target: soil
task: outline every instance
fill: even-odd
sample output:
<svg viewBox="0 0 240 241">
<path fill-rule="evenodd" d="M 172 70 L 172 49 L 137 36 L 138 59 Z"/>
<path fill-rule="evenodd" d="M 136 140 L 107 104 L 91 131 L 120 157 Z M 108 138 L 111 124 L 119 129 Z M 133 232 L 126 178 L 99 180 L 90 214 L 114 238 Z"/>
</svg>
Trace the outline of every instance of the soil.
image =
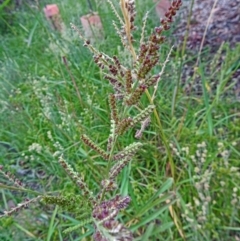
<svg viewBox="0 0 240 241">
<path fill-rule="evenodd" d="M 212 10 L 212 17 L 209 25 L 207 29 L 207 34 L 204 42 L 204 46 L 208 45 L 215 49 L 219 47 L 223 42 L 229 42 L 231 46 L 235 46 L 236 44 L 240 42 L 240 0 L 195 0 L 193 6 L 191 18 L 189 31 L 189 35 L 187 43 L 188 48 L 198 50 L 204 34 L 207 25 L 208 19 Z M 177 29 L 175 33 L 178 38 L 180 43 L 183 39 L 187 24 L 188 17 L 190 12 L 191 4 L 191 0 L 187 1 L 183 0 L 183 4 L 180 15 L 180 21 L 178 25 Z M 215 6 L 214 5 L 215 2 L 217 2 Z"/>
<path fill-rule="evenodd" d="M 187 51 L 191 51 L 193 53 L 198 53 L 205 31 L 207 32 L 203 44 L 203 49 L 208 48 L 211 56 L 215 55 L 222 43 L 228 43 L 231 48 L 236 47 L 240 42 L 240 0 L 195 0 L 193 5 L 186 46 Z M 187 1 L 183 0 L 183 5 L 180 11 L 179 18 L 176 29 L 174 33 L 175 42 L 175 46 L 182 46 L 187 28 L 188 17 L 190 14 L 191 4 L 191 0 Z M 236 67 L 231 77 L 231 83 L 235 82 L 232 90 L 237 101 L 240 101 L 240 56 L 235 65 Z M 186 78 L 193 75 L 193 65 L 189 64 L 184 66 L 183 72 L 183 82 L 186 83 Z M 221 68 L 221 64 L 225 57 L 224 50 L 220 55 L 219 64 L 215 65 L 219 68 Z M 208 25 L 208 21 L 210 14 L 213 14 L 209 23 Z M 210 71 L 210 69 L 206 69 L 207 74 Z M 185 87 L 189 89 L 189 86 Z M 199 89 L 197 91 L 199 94 Z"/>
</svg>

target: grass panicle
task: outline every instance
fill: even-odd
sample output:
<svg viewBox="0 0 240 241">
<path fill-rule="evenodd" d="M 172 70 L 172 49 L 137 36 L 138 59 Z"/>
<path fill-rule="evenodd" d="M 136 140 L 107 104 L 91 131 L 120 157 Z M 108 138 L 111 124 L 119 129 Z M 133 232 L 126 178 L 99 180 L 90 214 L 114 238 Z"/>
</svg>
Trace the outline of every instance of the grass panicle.
<svg viewBox="0 0 240 241">
<path fill-rule="evenodd" d="M 167 41 L 175 40 L 176 32 L 169 30 L 181 5 L 181 0 L 163 1 L 116 0 L 96 1 L 92 8 L 98 11 L 96 16 L 101 19 L 101 39 L 94 32 L 97 26 L 89 20 L 93 34 L 90 40 L 77 24 L 80 14 L 85 15 L 89 10 L 85 5 L 73 0 L 57 1 L 61 16 L 62 28 L 54 31 L 40 11 L 43 6 L 25 1 L 15 13 L 19 22 L 9 24 L 9 32 L 1 37 L 0 54 L 0 127 L 0 165 L 0 240 L 95 240 L 100 241 L 137 240 L 197 240 L 201 241 L 224 240 L 239 240 L 240 184 L 239 168 L 240 146 L 239 99 L 234 95 L 238 92 L 239 62 L 239 45 L 233 47 L 223 42 L 218 51 L 203 48 L 209 29 L 218 0 L 214 1 L 198 54 L 186 48 L 187 39 L 192 33 L 186 33 L 183 44 L 175 47 Z M 153 10 L 160 7 L 165 13 L 158 19 Z M 196 16 L 189 16 L 186 28 L 188 32 Z M 170 9 L 162 9 L 167 1 Z M 186 92 L 186 86 L 190 86 L 190 91 Z M 77 23 L 67 27 L 69 22 Z M 179 21 L 184 21 L 182 15 Z"/>
<path fill-rule="evenodd" d="M 148 39 L 147 43 L 143 43 L 143 35 L 141 40 L 134 39 L 132 32 L 137 29 L 134 22 L 136 17 L 136 8 L 134 0 L 120 0 L 121 18 L 111 1 L 108 2 L 122 27 L 119 27 L 114 23 L 115 28 L 120 36 L 123 45 L 132 55 L 132 66 L 124 65 L 118 56 L 114 55 L 111 57 L 107 54 L 98 50 L 91 44 L 90 40 L 86 39 L 79 29 L 75 25 L 71 24 L 72 29 L 76 31 L 83 42 L 83 46 L 87 47 L 93 55 L 94 62 L 100 69 L 103 73 L 104 80 L 108 80 L 113 89 L 114 93 L 110 93 L 108 99 L 110 110 L 110 128 L 106 151 L 93 141 L 85 134 L 80 135 L 82 142 L 99 154 L 101 158 L 107 162 L 107 176 L 100 181 L 99 186 L 101 188 L 98 194 L 94 195 L 95 192 L 90 190 L 87 184 L 79 174 L 78 172 L 74 171 L 70 164 L 60 156 L 59 163 L 69 176 L 77 185 L 83 196 L 81 200 L 76 196 L 72 195 L 68 196 L 61 195 L 57 196 L 42 196 L 43 203 L 57 205 L 63 208 L 73 209 L 76 203 L 84 209 L 83 199 L 87 200 L 90 209 L 92 218 L 86 220 L 93 221 L 95 230 L 93 236 L 96 241 L 109 240 L 133 240 L 133 235 L 131 231 L 117 220 L 118 213 L 129 205 L 131 199 L 128 195 L 124 196 L 115 193 L 111 199 L 106 194 L 118 190 L 118 186 L 115 180 L 127 165 L 133 160 L 135 155 L 144 144 L 140 142 L 134 142 L 128 145 L 120 151 L 117 151 L 117 146 L 119 142 L 119 137 L 122 136 L 136 125 L 141 123 L 141 128 L 136 135 L 139 138 L 150 122 L 150 116 L 155 108 L 153 103 L 142 109 L 136 108 L 139 112 L 130 116 L 129 113 L 132 107 L 140 106 L 142 97 L 147 89 L 155 85 L 159 81 L 160 75 L 152 75 L 151 72 L 159 61 L 159 46 L 163 41 L 162 31 L 167 30 L 180 5 L 180 0 L 174 1 L 165 18 L 162 22 L 162 27 L 157 27 Z M 86 222 L 81 223 L 63 231 L 66 233 L 73 231 L 83 226 Z M 140 54 L 137 56 L 134 44 L 141 41 Z M 18 208 L 8 212 L 10 214 L 28 205 L 30 201 L 21 204 Z M 147 26 L 145 18 L 143 29 Z M 78 89 L 74 80 L 75 89 Z M 13 180 L 16 185 L 20 183 Z M 80 101 L 82 104 L 82 95 Z M 9 175 L 6 176 L 11 179 Z M 72 73 L 71 78 L 73 79 Z"/>
<path fill-rule="evenodd" d="M 4 214 L 2 215 L 0 215 L 0 218 L 12 215 L 15 213 L 16 213 L 22 210 L 23 209 L 27 208 L 29 205 L 40 200 L 41 196 L 37 196 L 37 197 L 29 199 L 27 199 L 24 201 L 20 203 L 19 202 L 17 206 L 12 208 L 8 211 L 4 211 Z"/>
</svg>

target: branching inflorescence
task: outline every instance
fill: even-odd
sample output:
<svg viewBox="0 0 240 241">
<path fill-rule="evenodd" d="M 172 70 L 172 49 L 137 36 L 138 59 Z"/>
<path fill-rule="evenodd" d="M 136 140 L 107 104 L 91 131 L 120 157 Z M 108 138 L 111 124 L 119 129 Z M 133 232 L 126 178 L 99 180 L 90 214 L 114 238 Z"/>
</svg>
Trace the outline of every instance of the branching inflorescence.
<svg viewBox="0 0 240 241">
<path fill-rule="evenodd" d="M 159 61 L 159 48 L 166 38 L 161 34 L 168 29 L 173 17 L 181 4 L 180 0 L 174 1 L 164 17 L 161 21 L 162 26 L 156 28 L 145 43 L 142 37 L 139 50 L 137 55 L 133 45 L 134 41 L 132 33 L 136 28 L 134 24 L 136 13 L 135 4 L 135 0 L 121 0 L 120 4 L 123 20 L 119 15 L 112 2 L 108 0 L 113 11 L 117 17 L 120 23 L 120 27 L 114 22 L 114 26 L 117 32 L 120 37 L 124 47 L 128 49 L 132 54 L 133 60 L 133 66 L 124 66 L 117 56 L 110 57 L 104 53 L 99 52 L 94 49 L 89 41 L 84 39 L 84 37 L 80 34 L 81 39 L 85 41 L 85 45 L 94 55 L 94 61 L 103 71 L 104 77 L 112 86 L 115 93 L 109 94 L 109 103 L 111 114 L 111 127 L 106 152 L 102 149 L 85 135 L 82 136 L 82 140 L 92 149 L 96 151 L 103 159 L 109 162 L 116 162 L 109 171 L 108 178 L 102 181 L 103 190 L 98 194 L 98 198 L 102 201 L 94 206 L 93 215 L 96 230 L 94 236 L 95 240 L 132 240 L 132 234 L 124 227 L 115 220 L 117 214 L 121 209 L 116 204 L 116 200 L 121 201 L 124 208 L 129 204 L 130 198 L 117 196 L 111 200 L 107 201 L 103 201 L 105 192 L 116 188 L 116 184 L 114 180 L 121 171 L 129 162 L 142 145 L 140 142 L 133 143 L 126 147 L 121 151 L 114 153 L 114 145 L 117 141 L 117 137 L 124 134 L 128 130 L 140 122 L 142 127 L 136 133 L 136 138 L 140 138 L 145 128 L 149 125 L 150 119 L 150 115 L 153 111 L 155 107 L 152 103 L 135 116 L 127 116 L 120 112 L 121 108 L 117 108 L 120 104 L 126 108 L 137 105 L 140 101 L 141 97 L 148 88 L 157 84 L 161 77 L 161 73 L 153 75 L 151 75 L 151 70 L 156 66 Z M 72 25 L 72 28 L 76 30 L 76 26 Z M 119 237 L 116 239 L 111 239 L 116 236 Z"/>
<path fill-rule="evenodd" d="M 122 240 L 133 240 L 133 234 L 122 224 L 117 221 L 116 218 L 119 212 L 127 207 L 131 200 L 129 196 L 123 197 L 116 195 L 108 201 L 105 193 L 111 191 L 118 189 L 115 179 L 122 170 L 132 159 L 136 153 L 143 145 L 141 142 L 135 142 L 131 144 L 119 151 L 115 150 L 118 137 L 137 124 L 141 124 L 141 128 L 136 132 L 135 137 L 140 139 L 143 132 L 150 122 L 150 116 L 155 107 L 153 102 L 143 109 L 139 108 L 142 95 L 151 87 L 156 87 L 161 77 L 161 73 L 154 75 L 150 74 L 159 61 L 159 52 L 160 46 L 166 38 L 161 34 L 168 29 L 173 17 L 181 4 L 181 0 L 175 0 L 167 12 L 164 19 L 161 20 L 161 26 L 155 28 L 153 32 L 145 42 L 143 35 L 141 35 L 140 46 L 136 54 L 134 45 L 137 41 L 133 39 L 132 31 L 136 30 L 134 23 L 136 12 L 134 0 L 120 0 L 120 4 L 122 19 L 111 0 L 107 0 L 120 23 L 120 27 L 114 22 L 114 26 L 124 46 L 132 54 L 132 66 L 124 66 L 116 55 L 111 57 L 93 47 L 89 40 L 85 39 L 79 30 L 72 23 L 71 26 L 78 33 L 84 44 L 93 54 L 94 61 L 103 72 L 105 78 L 113 88 L 114 93 L 109 94 L 110 118 L 111 127 L 107 143 L 106 150 L 103 149 L 92 140 L 85 134 L 81 135 L 81 140 L 89 147 L 100 155 L 108 164 L 108 176 L 100 182 L 101 191 L 95 195 L 89 188 L 79 174 L 60 156 L 59 163 L 79 188 L 82 194 L 88 201 L 91 208 L 87 221 L 82 224 L 93 221 L 95 229 L 94 240 L 99 241 Z M 44 196 L 42 199 L 45 203 L 66 206 L 67 200 L 62 197 L 54 197 Z M 130 108 L 139 110 L 138 114 L 134 116 L 129 115 Z M 73 228 L 66 229 L 66 232 L 72 231 L 82 226 L 81 224 Z M 145 17 L 143 29 L 147 23 Z M 77 198 L 68 198 L 76 202 Z"/>
</svg>

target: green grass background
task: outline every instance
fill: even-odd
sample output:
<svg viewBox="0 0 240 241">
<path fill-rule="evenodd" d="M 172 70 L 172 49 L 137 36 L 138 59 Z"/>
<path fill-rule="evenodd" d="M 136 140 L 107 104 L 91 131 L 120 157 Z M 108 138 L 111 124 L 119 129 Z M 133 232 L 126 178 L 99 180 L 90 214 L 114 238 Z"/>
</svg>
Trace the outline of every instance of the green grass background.
<svg viewBox="0 0 240 241">
<path fill-rule="evenodd" d="M 123 195 L 129 194 L 132 199 L 131 206 L 119 217 L 134 233 L 137 240 L 238 240 L 240 231 L 239 209 L 240 203 L 240 177 L 239 173 L 240 137 L 239 101 L 233 94 L 233 85 L 232 76 L 239 67 L 239 44 L 231 50 L 226 42 L 222 47 L 220 56 L 225 55 L 225 61 L 218 60 L 219 56 L 212 54 L 206 48 L 201 55 L 197 73 L 202 94 L 196 95 L 193 91 L 187 95 L 180 82 L 183 65 L 196 63 L 197 54 L 187 50 L 183 52 L 181 46 L 175 46 L 159 86 L 155 103 L 161 122 L 161 127 L 152 114 L 150 127 L 145 131 L 142 140 L 144 147 L 118 177 L 119 192 Z M 93 61 L 92 56 L 69 26 L 70 21 L 81 28 L 80 17 L 89 12 L 86 1 L 56 0 L 66 29 L 64 36 L 52 30 L 42 11 L 44 5 L 52 3 L 44 0 L 37 3 L 33 1 L 24 1 L 20 8 L 12 10 L 9 23 L 2 14 L 1 21 L 5 21 L 1 28 L 0 43 L 0 142 L 11 146 L 10 150 L 1 145 L 0 165 L 15 175 L 29 187 L 42 193 L 55 192 L 80 194 L 78 190 L 66 175 L 58 163 L 57 152 L 63 153 L 66 159 L 83 177 L 94 192 L 98 190 L 100 182 L 105 174 L 106 165 L 99 156 L 84 145 L 80 140 L 81 134 L 86 133 L 103 148 L 106 144 L 110 128 L 110 114 L 107 95 L 113 91 Z M 0 220 L 0 240 L 90 240 L 94 228 L 89 224 L 71 234 L 64 235 L 62 231 L 66 228 L 77 224 L 81 221 L 84 210 L 74 213 L 65 212 L 56 207 L 36 203 L 12 216 Z M 116 19 L 105 0 L 92 5 L 100 14 L 104 30 L 104 38 L 94 43 L 97 48 L 111 56 L 117 55 L 122 63 L 129 65 L 128 53 L 124 50 L 111 22 Z M 142 21 L 146 9 L 150 10 L 146 31 L 147 36 L 158 22 L 152 1 L 143 2 L 136 0 L 138 13 L 136 23 L 138 29 L 134 36 L 138 47 Z M 11 203 L 15 204 L 35 195 L 0 188 L 0 211 L 7 210 Z M 135 129 L 128 132 L 121 138 L 117 147 L 119 150 L 134 141 Z M 206 162 L 193 162 L 191 156 L 196 156 L 202 142 L 206 142 Z M 173 42 L 170 30 L 168 39 L 161 49 L 161 64 L 165 60 Z M 201 194 L 211 199 L 207 201 L 206 221 L 199 220 L 203 203 L 198 204 Z M 70 70 L 81 96 L 80 102 L 70 75 L 62 61 L 62 56 L 66 56 Z M 196 187 L 197 179 L 209 186 L 201 192 Z M 34 142 L 42 147 L 39 152 L 28 150 Z M 148 99 L 144 95 L 141 102 L 144 107 L 148 105 Z M 0 176 L 0 182 L 10 185 L 4 177 Z M 186 81 L 193 82 L 193 76 L 187 76 Z M 176 170 L 173 178 L 169 166 Z M 29 170 L 22 176 L 20 170 Z M 188 155 L 184 150 L 185 146 L 189 148 Z M 160 66 L 153 70 L 158 73 Z M 212 66 L 210 73 L 205 70 Z M 172 214 L 169 207 L 175 208 Z M 173 148 L 167 148 L 171 142 Z M 218 143 L 222 143 L 221 151 Z M 169 157 L 172 161 L 169 165 Z"/>
</svg>

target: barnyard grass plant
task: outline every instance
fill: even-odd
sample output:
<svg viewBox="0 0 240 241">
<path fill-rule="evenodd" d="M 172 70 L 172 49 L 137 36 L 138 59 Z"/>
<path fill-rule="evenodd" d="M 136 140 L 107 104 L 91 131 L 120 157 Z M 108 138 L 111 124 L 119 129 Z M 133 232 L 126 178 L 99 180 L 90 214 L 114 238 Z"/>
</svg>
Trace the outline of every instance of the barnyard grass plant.
<svg viewBox="0 0 240 241">
<path fill-rule="evenodd" d="M 147 17 L 144 18 L 139 41 L 134 37 L 134 33 L 137 29 L 134 22 L 136 14 L 135 0 L 120 0 L 120 12 L 111 0 L 106 0 L 116 17 L 118 22 L 113 21 L 114 27 L 121 40 L 123 47 L 131 54 L 131 61 L 127 63 L 122 63 L 121 58 L 115 55 L 110 56 L 94 47 L 90 40 L 86 39 L 79 29 L 73 24 L 71 24 L 72 29 L 77 32 L 85 47 L 87 47 L 93 55 L 93 59 L 96 64 L 101 70 L 105 79 L 112 87 L 112 93 L 109 93 L 108 99 L 110 114 L 110 122 L 109 136 L 105 147 L 97 143 L 86 133 L 82 133 L 81 140 L 84 144 L 101 156 L 102 160 L 106 163 L 105 175 L 99 184 L 99 191 L 91 190 L 80 173 L 76 172 L 68 162 L 67 157 L 62 154 L 59 158 L 59 163 L 79 189 L 82 195 L 71 194 L 65 195 L 39 195 L 31 199 L 27 199 L 16 207 L 4 213 L 1 217 L 10 215 L 26 207 L 30 204 L 39 200 L 46 204 L 58 205 L 67 211 L 76 212 L 83 209 L 86 214 L 85 217 L 79 225 L 65 229 L 64 233 L 72 232 L 92 222 L 94 229 L 93 239 L 97 241 L 133 240 L 134 235 L 127 225 L 121 222 L 117 218 L 119 212 L 127 208 L 132 199 L 129 195 L 123 196 L 118 194 L 119 186 L 116 179 L 125 166 L 129 164 L 136 154 L 144 145 L 140 140 L 145 129 L 150 125 L 152 112 L 158 118 L 154 103 L 159 82 L 169 58 L 171 51 L 162 65 L 161 71 L 156 74 L 155 68 L 159 63 L 160 58 L 159 55 L 160 46 L 165 40 L 163 33 L 169 29 L 174 17 L 181 6 L 181 0 L 177 0 L 173 1 L 165 16 L 161 21 L 161 25 L 155 28 L 149 36 L 145 37 L 144 35 L 147 22 Z M 142 126 L 135 132 L 135 137 L 137 141 L 130 144 L 119 150 L 119 145 L 120 137 L 126 134 L 129 130 L 133 130 L 138 125 Z M 8 173 L 4 172 L 2 167 L 0 171 L 12 184 L 22 191 L 26 190 L 23 184 Z M 146 107 L 141 102 L 143 95 L 147 95 L 149 103 Z M 172 174 L 174 177 L 174 170 L 172 166 Z M 171 209 L 172 213 L 174 217 L 174 210 Z"/>
</svg>

